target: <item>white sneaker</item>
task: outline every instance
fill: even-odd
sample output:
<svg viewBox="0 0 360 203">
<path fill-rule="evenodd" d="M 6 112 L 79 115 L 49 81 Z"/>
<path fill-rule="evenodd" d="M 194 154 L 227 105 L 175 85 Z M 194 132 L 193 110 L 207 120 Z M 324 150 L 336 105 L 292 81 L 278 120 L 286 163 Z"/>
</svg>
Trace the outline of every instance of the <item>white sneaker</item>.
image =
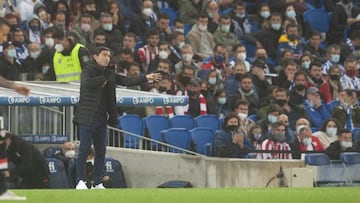
<svg viewBox="0 0 360 203">
<path fill-rule="evenodd" d="M 96 185 L 92 188 L 95 189 L 106 189 L 103 184 L 104 183 L 100 183 Z"/>
<path fill-rule="evenodd" d="M 76 189 L 81 190 L 88 189 L 87 185 L 86 184 L 83 180 L 79 180 L 78 184 L 76 185 Z"/>
<path fill-rule="evenodd" d="M 7 191 L 1 195 L 0 196 L 0 200 L 26 200 L 26 197 L 22 196 L 18 196 L 11 192 L 11 191 Z"/>
</svg>

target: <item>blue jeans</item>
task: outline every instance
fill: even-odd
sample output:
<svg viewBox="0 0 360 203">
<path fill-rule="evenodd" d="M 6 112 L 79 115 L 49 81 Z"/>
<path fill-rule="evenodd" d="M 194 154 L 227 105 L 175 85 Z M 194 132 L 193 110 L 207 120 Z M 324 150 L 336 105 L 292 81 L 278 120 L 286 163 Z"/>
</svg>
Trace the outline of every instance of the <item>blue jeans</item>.
<svg viewBox="0 0 360 203">
<path fill-rule="evenodd" d="M 77 182 L 80 180 L 86 181 L 86 162 L 90 147 L 93 142 L 95 153 L 94 168 L 93 173 L 94 186 L 102 182 L 103 173 L 104 169 L 106 149 L 107 131 L 107 116 L 104 114 L 95 114 L 91 121 L 88 125 L 80 124 L 79 127 L 80 141 L 80 145 L 78 155 L 76 161 L 76 166 Z"/>
</svg>

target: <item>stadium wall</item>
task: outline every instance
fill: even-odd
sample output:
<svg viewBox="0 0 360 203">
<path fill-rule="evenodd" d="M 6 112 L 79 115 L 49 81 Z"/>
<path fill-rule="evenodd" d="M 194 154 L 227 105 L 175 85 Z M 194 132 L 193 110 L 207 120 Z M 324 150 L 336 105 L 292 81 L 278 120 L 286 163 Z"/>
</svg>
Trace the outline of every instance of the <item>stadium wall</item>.
<svg viewBox="0 0 360 203">
<path fill-rule="evenodd" d="M 235 159 L 208 157 L 204 157 L 172 153 L 147 151 L 108 147 L 107 156 L 113 157 L 122 163 L 128 187 L 135 188 L 154 188 L 167 181 L 174 180 L 178 180 L 189 181 L 194 187 L 201 188 L 223 188 L 227 187 L 254 188 L 258 188 L 265 187 L 266 183 L 274 176 L 279 173 L 281 167 L 284 169 L 289 168 L 304 167 L 304 161 L 298 160 L 267 160 L 245 159 Z M 279 180 L 274 180 L 268 187 L 279 187 Z"/>
</svg>

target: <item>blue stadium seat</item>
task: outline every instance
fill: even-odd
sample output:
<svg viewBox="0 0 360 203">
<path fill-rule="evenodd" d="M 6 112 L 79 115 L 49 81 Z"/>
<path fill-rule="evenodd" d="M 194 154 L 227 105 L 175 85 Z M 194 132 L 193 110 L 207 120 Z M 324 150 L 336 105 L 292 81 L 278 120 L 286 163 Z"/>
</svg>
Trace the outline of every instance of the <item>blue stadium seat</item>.
<svg viewBox="0 0 360 203">
<path fill-rule="evenodd" d="M 212 69 L 200 69 L 202 70 L 198 70 L 197 75 L 197 77 L 201 79 L 201 80 L 205 80 L 207 79 L 209 74 L 211 70 Z"/>
<path fill-rule="evenodd" d="M 311 127 L 311 132 L 314 133 L 319 131 L 319 128 L 315 127 Z"/>
<path fill-rule="evenodd" d="M 169 122 L 170 128 L 185 128 L 187 130 L 192 130 L 190 129 L 194 128 L 194 123 L 193 118 L 189 115 L 175 115 L 175 116 L 169 119 Z"/>
<path fill-rule="evenodd" d="M 160 13 L 166 13 L 170 18 L 170 24 L 169 22 L 170 27 L 173 27 L 175 19 L 178 17 L 178 12 L 172 8 L 160 8 Z"/>
<path fill-rule="evenodd" d="M 53 188 L 59 189 L 62 188 L 70 188 L 70 187 L 67 174 L 66 175 L 66 170 L 62 161 L 59 160 L 54 158 L 46 158 L 47 161 L 50 173 L 50 187 Z"/>
<path fill-rule="evenodd" d="M 359 174 L 360 166 L 360 153 L 358 152 L 344 152 L 340 154 L 340 158 L 344 165 L 345 171 L 346 175 L 347 174 L 350 184 L 359 183 L 360 183 L 360 172 Z"/>
<path fill-rule="evenodd" d="M 215 132 L 216 131 L 220 129 L 220 122 L 217 116 L 215 115 L 200 115 L 195 118 L 194 119 L 195 127 L 204 127 L 209 128 Z"/>
<path fill-rule="evenodd" d="M 327 154 L 321 153 L 310 153 L 305 155 L 305 163 L 310 166 L 313 166 L 317 168 L 317 176 L 314 181 L 314 185 L 319 187 L 322 186 L 327 186 L 335 184 L 337 186 L 344 185 L 347 181 L 348 183 L 347 179 L 341 171 L 343 171 L 343 166 L 339 164 L 336 164 L 336 162 L 332 163 L 329 158 Z"/>
<path fill-rule="evenodd" d="M 151 139 L 163 142 L 161 131 L 166 130 L 169 128 L 169 122 L 167 117 L 160 115 L 151 115 L 144 118 L 144 120 L 145 126 L 148 131 L 149 135 Z M 157 144 L 156 143 L 152 143 L 151 146 L 152 147 L 156 149 L 157 148 Z"/>
<path fill-rule="evenodd" d="M 340 105 L 340 101 L 338 100 L 334 100 L 330 102 L 327 104 L 327 105 L 330 112 L 331 113 L 332 113 L 334 108 Z"/>
<path fill-rule="evenodd" d="M 189 131 L 183 128 L 171 128 L 162 132 L 164 141 L 168 144 L 171 145 L 178 147 L 183 149 L 190 150 L 191 138 Z M 183 152 L 179 149 L 171 148 L 170 146 L 169 151 L 172 152 L 177 153 L 181 153 Z"/>
<path fill-rule="evenodd" d="M 212 155 L 214 140 L 214 135 L 215 135 L 213 130 L 209 128 L 203 127 L 197 127 L 189 131 L 191 135 L 193 144 L 194 144 L 195 149 L 194 149 L 197 153 L 202 154 L 207 156 L 211 156 Z"/>
<path fill-rule="evenodd" d="M 184 24 L 184 36 L 186 36 L 186 35 L 192 28 L 193 24 Z"/>
<path fill-rule="evenodd" d="M 328 13 L 322 9 L 309 9 L 303 13 L 303 19 L 304 23 L 309 23 L 310 27 L 311 27 L 312 31 L 318 31 L 322 33 L 326 33 L 329 31 L 330 23 L 330 17 Z"/>
<path fill-rule="evenodd" d="M 125 114 L 127 115 L 120 116 L 118 119 L 118 128 L 122 129 L 122 130 L 141 136 L 145 135 L 144 134 L 144 125 L 143 120 L 139 115 L 131 114 Z M 127 148 L 139 148 L 139 146 L 140 138 L 138 137 L 133 136 L 129 134 L 125 133 L 124 136 L 124 147 Z"/>
<path fill-rule="evenodd" d="M 351 130 L 352 136 L 352 140 L 353 144 L 357 144 L 359 142 L 360 136 L 360 128 L 354 128 Z"/>
<path fill-rule="evenodd" d="M 121 163 L 113 158 L 107 157 L 105 160 L 105 165 L 104 172 L 105 170 L 105 175 L 109 176 L 111 184 L 110 188 L 127 188 L 127 185 L 125 177 Z"/>
</svg>

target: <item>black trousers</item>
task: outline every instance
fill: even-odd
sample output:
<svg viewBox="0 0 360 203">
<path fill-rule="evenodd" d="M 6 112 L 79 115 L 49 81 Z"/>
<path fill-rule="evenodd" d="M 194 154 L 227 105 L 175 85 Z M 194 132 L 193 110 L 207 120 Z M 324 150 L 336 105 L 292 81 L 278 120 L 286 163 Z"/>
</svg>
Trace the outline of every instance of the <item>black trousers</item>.
<svg viewBox="0 0 360 203">
<path fill-rule="evenodd" d="M 4 172 L 7 169 L 0 169 L 0 195 L 4 193 L 5 192 L 7 188 L 6 188 Z M 1 144 L 0 145 L 0 160 L 6 158 L 6 144 L 5 142 Z"/>
</svg>

